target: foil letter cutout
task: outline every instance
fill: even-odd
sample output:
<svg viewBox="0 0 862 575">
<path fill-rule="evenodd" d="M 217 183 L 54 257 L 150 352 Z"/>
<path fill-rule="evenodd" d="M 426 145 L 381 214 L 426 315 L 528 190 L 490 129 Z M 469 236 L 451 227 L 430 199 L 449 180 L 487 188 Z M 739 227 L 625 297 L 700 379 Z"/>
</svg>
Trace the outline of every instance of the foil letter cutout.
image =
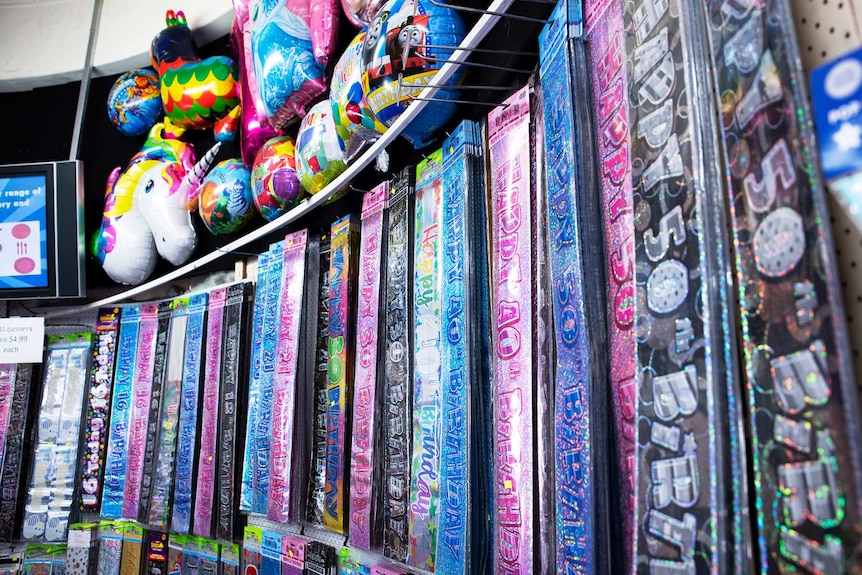
<svg viewBox="0 0 862 575">
<path fill-rule="evenodd" d="M 761 162 L 761 180 L 759 181 L 754 173 L 749 173 L 744 180 L 744 186 L 749 206 L 754 213 L 763 213 L 770 209 L 775 199 L 780 184 L 782 190 L 790 190 L 796 182 L 796 176 L 791 155 L 786 141 L 782 139 L 766 154 Z"/>
</svg>

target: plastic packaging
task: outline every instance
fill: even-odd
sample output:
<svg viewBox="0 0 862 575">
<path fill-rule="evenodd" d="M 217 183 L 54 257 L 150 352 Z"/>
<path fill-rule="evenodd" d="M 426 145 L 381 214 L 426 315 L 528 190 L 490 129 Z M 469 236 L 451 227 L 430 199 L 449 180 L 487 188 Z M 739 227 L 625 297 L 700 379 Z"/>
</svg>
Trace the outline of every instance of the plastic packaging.
<svg viewBox="0 0 862 575">
<path fill-rule="evenodd" d="M 748 443 L 754 465 L 755 519 L 759 568 L 763 574 L 806 569 L 823 573 L 857 572 L 862 554 L 862 472 L 858 402 L 840 288 L 829 225 L 829 211 L 815 154 L 816 146 L 790 3 L 783 0 L 728 5 L 710 0 L 705 2 L 714 76 L 713 98 L 721 103 L 722 145 L 727 189 L 725 199 L 730 208 L 739 308 L 750 433 Z"/>
<path fill-rule="evenodd" d="M 369 550 L 379 545 L 380 522 L 379 518 L 381 491 L 378 439 L 380 435 L 379 390 L 382 370 L 378 371 L 381 345 L 379 345 L 381 328 L 381 270 L 382 256 L 386 248 L 383 230 L 386 226 L 385 208 L 389 193 L 388 181 L 370 190 L 363 198 L 359 262 L 355 369 L 351 455 L 350 469 L 349 542 L 357 548 Z"/>
<path fill-rule="evenodd" d="M 97 571 L 98 575 L 119 575 L 123 546 L 123 539 L 125 528 L 125 524 L 112 521 L 101 521 L 99 528 L 99 541 L 98 564 Z"/>
<path fill-rule="evenodd" d="M 277 242 L 269 247 L 269 264 L 267 268 L 266 300 L 264 309 L 263 340 L 261 367 L 260 392 L 254 439 L 257 460 L 256 465 L 257 480 L 253 493 L 252 512 L 266 515 L 270 477 L 270 448 L 272 428 L 273 391 L 276 366 L 276 356 L 280 319 L 283 261 L 283 242 Z"/>
<path fill-rule="evenodd" d="M 269 260 L 269 252 L 264 252 L 258 257 L 256 286 L 252 314 L 251 340 L 249 366 L 249 374 L 246 429 L 245 434 L 246 439 L 243 456 L 243 464 L 239 507 L 240 511 L 248 512 L 252 511 L 253 493 L 258 480 L 257 463 L 257 445 L 255 439 L 255 433 L 260 407 L 260 390 L 261 378 L 264 316 Z"/>
<path fill-rule="evenodd" d="M 358 223 L 356 216 L 351 214 L 332 223 L 331 230 L 330 285 L 329 296 L 329 353 L 327 374 L 326 463 L 324 506 L 324 527 L 339 533 L 344 533 L 347 525 L 346 511 L 348 502 L 350 446 L 347 440 L 350 434 L 354 351 L 355 347 L 354 333 L 350 326 L 354 325 L 356 314 L 355 306 L 356 294 Z"/>
<path fill-rule="evenodd" d="M 138 334 L 138 342 L 132 392 L 130 417 L 126 455 L 126 470 L 122 510 L 122 517 L 128 519 L 137 519 L 138 514 L 149 411 L 152 390 L 158 326 L 158 303 L 146 303 L 141 306 L 141 316 Z"/>
<path fill-rule="evenodd" d="M 242 448 L 242 439 L 238 431 L 245 427 L 245 410 L 239 407 L 246 405 L 245 386 L 247 379 L 246 363 L 248 355 L 248 312 L 252 290 L 252 284 L 244 282 L 230 285 L 227 289 L 222 340 L 223 357 L 219 397 L 220 420 L 218 430 L 218 446 L 217 509 L 215 535 L 219 540 L 232 541 L 241 531 L 241 518 L 238 512 L 238 489 L 242 467 L 236 462 L 237 455 Z"/>
<path fill-rule="evenodd" d="M 95 328 L 95 344 L 92 358 L 88 394 L 87 412 L 84 433 L 84 450 L 82 455 L 80 505 L 81 511 L 98 511 L 103 483 L 104 465 L 110 415 L 111 392 L 113 383 L 121 314 L 121 308 L 103 308 L 98 310 L 98 319 Z"/>
<path fill-rule="evenodd" d="M 412 424 L 413 432 L 413 452 L 410 481 L 409 527 L 410 563 L 414 566 L 433 571 L 435 567 L 439 516 L 442 430 L 441 359 L 443 333 L 441 323 L 441 305 L 443 285 L 443 248 L 440 235 L 443 217 L 442 194 L 442 151 L 438 149 L 427 156 L 416 168 L 415 231 L 413 295 L 415 326 L 412 350 L 414 359 Z"/>
<path fill-rule="evenodd" d="M 532 297 L 531 222 L 529 131 L 529 88 L 525 86 L 488 115 L 491 182 L 491 245 L 492 327 L 494 374 L 492 397 L 494 408 L 494 458 L 496 526 L 497 547 L 493 561 L 495 571 L 533 572 L 533 507 L 534 495 L 533 472 L 535 461 L 533 449 L 533 390 L 530 382 L 533 368 L 532 353 L 533 325 L 529 308 L 523 309 L 520 302 L 530 302 Z"/>
<path fill-rule="evenodd" d="M 471 438 L 473 387 L 478 384 L 475 379 L 475 344 L 472 331 L 468 326 L 472 323 L 475 303 L 471 282 L 475 281 L 473 266 L 475 254 L 469 253 L 467 243 L 468 229 L 483 224 L 472 220 L 473 187 L 470 171 L 475 148 L 482 144 L 478 128 L 473 122 L 463 121 L 443 143 L 441 201 L 443 208 L 440 236 L 443 256 L 441 270 L 443 281 L 441 300 L 442 351 L 441 356 L 441 389 L 442 407 L 440 415 L 442 423 L 441 443 L 440 506 L 435 571 L 455 575 L 466 575 L 475 572 L 471 549 L 471 514 L 481 512 L 472 498 L 472 484 L 473 448 Z"/>
<path fill-rule="evenodd" d="M 189 297 L 175 299 L 171 303 L 171 314 L 165 373 L 159 419 L 151 502 L 146 521 L 150 528 L 165 532 L 170 527 L 172 495 L 174 490 L 177 445 L 182 398 L 183 373 L 185 357 L 186 340 L 189 324 L 188 311 Z"/>
<path fill-rule="evenodd" d="M 187 330 L 183 360 L 183 367 L 178 439 L 174 477 L 173 503 L 171 513 L 171 531 L 180 534 L 188 534 L 191 526 L 193 503 L 193 495 L 196 490 L 196 457 L 199 444 L 198 427 L 200 404 L 203 346 L 209 293 L 201 293 L 190 296 L 187 313 Z"/>
<path fill-rule="evenodd" d="M 307 514 L 306 520 L 315 524 L 323 524 L 326 464 L 326 427 L 328 364 L 329 353 L 328 344 L 330 258 L 331 252 L 329 236 L 325 233 L 320 240 L 319 262 L 317 289 L 318 301 L 316 317 L 315 360 L 313 396 L 312 445 Z"/>
<path fill-rule="evenodd" d="M 48 343 L 32 468 L 28 487 L 20 539 L 53 543 L 65 542 L 73 503 L 73 495 L 77 474 L 79 437 L 91 356 L 92 332 L 61 336 L 49 336 Z"/>
<path fill-rule="evenodd" d="M 212 289 L 209 296 L 207 331 L 205 346 L 205 361 L 202 400 L 203 407 L 200 426 L 200 445 L 198 453 L 198 470 L 193 513 L 194 519 L 192 529 L 194 535 L 208 537 L 212 535 L 216 485 L 216 462 L 217 454 L 220 387 L 223 360 L 222 355 L 223 348 L 222 335 L 224 323 L 224 311 L 227 295 L 227 287 Z"/>
<path fill-rule="evenodd" d="M 117 350 L 117 358 L 111 407 L 110 431 L 105 459 L 104 485 L 101 506 L 101 517 L 107 519 L 118 519 L 121 515 L 125 480 L 130 420 L 133 402 L 133 385 L 135 373 L 140 318 L 142 309 L 140 305 L 132 305 L 123 307 Z"/>
<path fill-rule="evenodd" d="M 272 438 L 270 457 L 270 476 L 267 518 L 280 523 L 287 523 L 290 518 L 292 487 L 292 466 L 296 447 L 294 441 L 296 408 L 298 363 L 300 344 L 300 328 L 302 322 L 306 251 L 308 230 L 301 230 L 287 235 L 284 241 L 282 291 L 280 311 L 281 323 L 279 331 L 277 353 L 278 359 L 273 387 Z"/>
<path fill-rule="evenodd" d="M 390 558 L 406 564 L 409 549 L 408 532 L 408 512 L 412 445 L 411 441 L 412 419 L 412 354 L 407 352 L 412 344 L 413 312 L 411 292 L 414 232 L 414 171 L 408 167 L 397 174 L 391 183 L 388 214 L 387 247 L 384 285 L 385 317 L 383 408 L 384 419 L 382 423 L 384 451 L 383 460 L 384 477 L 382 484 L 386 486 L 383 496 L 383 554 Z"/>
<path fill-rule="evenodd" d="M 157 446 L 159 442 L 161 409 L 166 381 L 165 381 L 168 351 L 168 344 L 171 337 L 171 318 L 172 308 L 171 301 L 166 300 L 159 303 L 158 310 L 158 324 L 153 369 L 152 385 L 147 419 L 146 436 L 141 477 L 137 519 L 140 524 L 146 525 L 148 521 L 154 486 L 157 450 Z"/>
<path fill-rule="evenodd" d="M 17 364 L 16 369 L 10 416 L 6 429 L 6 439 L 3 468 L 0 478 L 0 541 L 10 543 L 15 532 L 19 500 L 22 491 L 20 487 L 22 470 L 25 456 L 25 445 L 29 448 L 26 432 L 30 405 L 30 393 L 32 386 L 32 366 L 28 364 Z"/>
<path fill-rule="evenodd" d="M 745 466 L 734 465 L 734 422 L 739 417 L 732 409 L 735 368 L 734 327 L 729 321 L 728 245 L 717 168 L 715 118 L 720 117 L 710 93 L 702 9 L 696 4 L 676 1 L 659 5 L 641 1 L 625 4 L 624 21 L 626 53 L 630 55 L 627 83 L 636 266 L 635 335 L 638 365 L 637 512 L 641 522 L 636 530 L 635 569 L 654 571 L 673 564 L 688 573 L 715 571 L 747 572 L 745 562 L 737 563 L 732 553 L 744 554 L 749 547 L 742 531 L 748 527 L 737 489 L 746 485 Z"/>
<path fill-rule="evenodd" d="M 627 82 L 625 66 L 624 39 L 621 2 L 614 1 L 609 3 L 594 2 L 589 5 L 603 4 L 602 8 L 589 11 L 586 21 L 589 55 L 599 177 L 600 181 L 605 248 L 608 260 L 607 271 L 607 287 L 609 374 L 612 391 L 616 439 L 618 488 L 621 494 L 616 515 L 622 524 L 626 571 L 631 571 L 635 524 L 636 462 L 636 433 L 637 376 L 634 331 L 635 309 L 635 274 L 633 202 L 629 161 Z"/>
</svg>

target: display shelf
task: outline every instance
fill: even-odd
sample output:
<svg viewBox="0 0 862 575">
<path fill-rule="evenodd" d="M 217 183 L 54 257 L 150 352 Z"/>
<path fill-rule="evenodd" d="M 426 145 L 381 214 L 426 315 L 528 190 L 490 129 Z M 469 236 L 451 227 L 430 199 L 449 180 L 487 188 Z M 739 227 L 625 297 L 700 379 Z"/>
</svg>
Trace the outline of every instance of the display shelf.
<svg viewBox="0 0 862 575">
<path fill-rule="evenodd" d="M 854 7 L 855 0 L 791 0 L 802 63 L 808 75 L 816 67 L 862 45 L 862 32 L 859 19 L 862 15 L 862 9 Z M 829 198 L 832 232 L 840 277 L 857 385 L 862 392 L 862 231 L 853 222 L 830 194 Z"/>
<path fill-rule="evenodd" d="M 429 103 L 435 94 L 459 68 L 508 10 L 515 0 L 493 0 L 487 10 L 469 31 L 462 42 L 434 76 L 434 82 L 425 87 L 383 135 L 343 173 L 318 193 L 304 200 L 296 207 L 274 220 L 251 232 L 162 276 L 107 297 L 74 308 L 46 312 L 45 317 L 51 319 L 125 301 L 186 276 L 207 265 L 279 230 L 313 211 L 343 189 L 380 155 L 421 112 Z"/>
</svg>

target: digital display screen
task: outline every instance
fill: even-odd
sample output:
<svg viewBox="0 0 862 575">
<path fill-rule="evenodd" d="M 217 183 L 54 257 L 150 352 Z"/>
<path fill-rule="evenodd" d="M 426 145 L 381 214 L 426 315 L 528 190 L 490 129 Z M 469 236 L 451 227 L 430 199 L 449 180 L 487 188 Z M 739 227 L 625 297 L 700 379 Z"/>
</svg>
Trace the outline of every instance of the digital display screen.
<svg viewBox="0 0 862 575">
<path fill-rule="evenodd" d="M 49 286 L 48 255 L 47 177 L 43 174 L 9 176 L 0 178 L 0 289 L 45 288 Z"/>
</svg>

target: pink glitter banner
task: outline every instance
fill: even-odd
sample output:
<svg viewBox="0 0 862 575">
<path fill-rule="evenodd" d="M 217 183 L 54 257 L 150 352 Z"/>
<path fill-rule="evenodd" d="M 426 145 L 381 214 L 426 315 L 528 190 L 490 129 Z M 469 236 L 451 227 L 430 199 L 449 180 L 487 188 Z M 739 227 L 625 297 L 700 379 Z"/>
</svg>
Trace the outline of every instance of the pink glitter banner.
<svg viewBox="0 0 862 575">
<path fill-rule="evenodd" d="M 132 406 L 129 426 L 127 467 L 122 510 L 122 518 L 137 519 L 148 421 L 158 323 L 158 303 L 147 303 L 142 305 L 135 373 L 132 392 Z"/>
<path fill-rule="evenodd" d="M 609 372 L 613 395 L 621 494 L 621 510 L 624 520 L 627 571 L 631 571 L 635 512 L 636 451 L 635 440 L 636 392 L 636 353 L 633 329 L 635 308 L 633 195 L 631 188 L 627 95 L 622 7 L 618 1 L 601 0 L 586 3 L 592 90 L 599 160 L 606 249 L 608 260 L 607 272 L 608 300 Z"/>
<path fill-rule="evenodd" d="M 495 522 L 497 547 L 494 553 L 494 572 L 502 574 L 533 574 L 533 433 L 532 346 L 530 341 L 533 331 L 530 304 L 532 300 L 531 224 L 530 219 L 531 204 L 529 132 L 530 88 L 524 87 L 488 115 L 491 180 L 492 278 L 492 339 L 494 354 L 493 394 L 495 421 L 493 434 L 496 518 Z"/>
<path fill-rule="evenodd" d="M 388 182 L 383 182 L 363 197 L 358 294 L 358 317 L 356 355 L 355 364 L 353 428 L 351 453 L 349 523 L 349 539 L 352 546 L 369 551 L 376 542 L 373 534 L 374 500 L 372 493 L 374 479 L 375 457 L 379 457 L 374 448 L 376 429 L 375 407 L 377 403 L 378 357 L 378 343 L 380 312 L 380 285 L 384 211 L 389 189 Z"/>
<path fill-rule="evenodd" d="M 193 533 L 199 536 L 210 537 L 212 532 L 218 423 L 219 411 L 219 390 L 221 374 L 222 329 L 227 292 L 227 288 L 217 288 L 210 292 L 207 329 L 203 392 L 203 408 L 201 418 L 201 438 L 198 467 L 198 474 L 194 510 Z"/>
<path fill-rule="evenodd" d="M 283 252 L 283 273 L 279 336 L 277 347 L 275 380 L 273 390 L 272 435 L 270 457 L 270 477 L 268 497 L 267 518 L 284 524 L 290 519 L 291 467 L 293 458 L 294 420 L 296 404 L 296 386 L 299 337 L 302 314 L 303 289 L 305 281 L 305 260 L 307 240 L 307 230 L 302 230 L 285 236 Z"/>
</svg>

